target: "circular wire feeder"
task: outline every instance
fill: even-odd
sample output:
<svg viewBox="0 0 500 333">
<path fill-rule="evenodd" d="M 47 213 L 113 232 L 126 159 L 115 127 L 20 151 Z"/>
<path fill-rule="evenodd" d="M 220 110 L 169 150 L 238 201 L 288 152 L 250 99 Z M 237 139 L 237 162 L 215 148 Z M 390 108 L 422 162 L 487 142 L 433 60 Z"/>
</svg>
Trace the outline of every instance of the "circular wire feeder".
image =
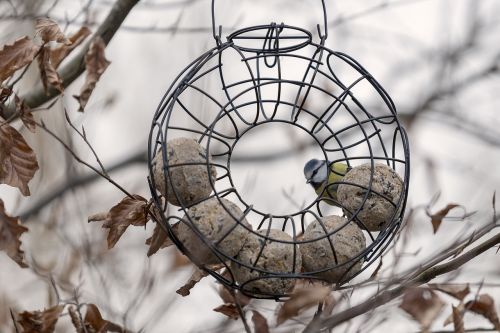
<svg viewBox="0 0 500 333">
<path fill-rule="evenodd" d="M 369 267 L 386 249 L 402 224 L 408 192 L 410 160 L 408 137 L 397 116 L 395 105 L 385 90 L 368 71 L 349 55 L 326 48 L 326 8 L 323 0 L 323 29 L 318 24 L 317 41 L 311 32 L 299 27 L 274 23 L 244 28 L 230 34 L 224 43 L 215 23 L 215 1 L 212 2 L 213 33 L 216 45 L 193 61 L 178 75 L 162 99 L 154 116 L 149 139 L 149 182 L 154 203 L 161 215 L 158 221 L 178 248 L 196 264 L 223 284 L 252 297 L 280 300 L 290 294 L 297 281 L 319 280 L 340 287 Z M 327 160 L 331 169 L 337 163 L 345 164 L 352 176 L 358 171 L 359 176 L 342 178 L 325 186 L 315 200 L 306 204 L 302 209 L 279 215 L 264 211 L 245 198 L 236 187 L 231 171 L 231 158 L 242 137 L 253 128 L 274 123 L 293 126 L 308 133 L 323 154 L 316 159 Z M 209 189 L 205 192 L 198 191 L 196 196 L 189 193 L 202 183 Z M 371 212 L 377 212 L 377 223 L 372 224 Z M 190 154 L 182 151 L 184 142 L 190 147 Z"/>
</svg>

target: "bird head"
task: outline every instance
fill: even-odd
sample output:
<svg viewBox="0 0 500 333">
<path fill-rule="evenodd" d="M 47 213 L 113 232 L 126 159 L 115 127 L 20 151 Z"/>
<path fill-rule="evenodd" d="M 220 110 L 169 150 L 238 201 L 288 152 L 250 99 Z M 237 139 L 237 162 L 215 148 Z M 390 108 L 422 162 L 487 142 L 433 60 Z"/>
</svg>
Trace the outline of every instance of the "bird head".
<svg viewBox="0 0 500 333">
<path fill-rule="evenodd" d="M 312 159 L 306 163 L 304 167 L 304 173 L 307 183 L 320 184 L 327 181 L 328 175 L 328 163 L 324 160 Z"/>
</svg>

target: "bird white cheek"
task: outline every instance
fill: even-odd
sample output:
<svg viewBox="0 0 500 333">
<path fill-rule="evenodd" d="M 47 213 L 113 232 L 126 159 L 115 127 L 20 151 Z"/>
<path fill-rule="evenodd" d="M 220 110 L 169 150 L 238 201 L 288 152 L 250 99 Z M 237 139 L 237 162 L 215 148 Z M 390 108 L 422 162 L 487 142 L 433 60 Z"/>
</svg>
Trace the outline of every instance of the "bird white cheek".
<svg viewBox="0 0 500 333">
<path fill-rule="evenodd" d="M 328 170 L 326 165 L 325 165 L 321 167 L 321 168 L 315 176 L 314 175 L 313 182 L 317 183 L 321 183 L 327 180 L 328 174 Z"/>
</svg>

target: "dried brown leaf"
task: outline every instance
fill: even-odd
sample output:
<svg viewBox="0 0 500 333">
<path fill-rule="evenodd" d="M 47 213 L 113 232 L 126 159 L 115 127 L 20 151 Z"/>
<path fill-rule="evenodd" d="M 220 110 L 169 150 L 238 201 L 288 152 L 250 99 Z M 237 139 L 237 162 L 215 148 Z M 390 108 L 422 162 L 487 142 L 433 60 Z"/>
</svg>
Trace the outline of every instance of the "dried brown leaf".
<svg viewBox="0 0 500 333">
<path fill-rule="evenodd" d="M 50 60 L 51 48 L 47 45 L 43 47 L 38 59 L 39 68 L 42 81 L 46 94 L 48 94 L 50 87 L 53 87 L 62 93 L 64 90 L 62 79 L 52 64 Z"/>
<path fill-rule="evenodd" d="M 464 323 L 463 319 L 464 313 L 457 308 L 453 306 L 452 307 L 452 315 L 454 326 L 454 333 L 463 333 L 465 332 L 464 327 Z"/>
<path fill-rule="evenodd" d="M 224 303 L 235 303 L 235 301 L 230 289 L 227 287 L 223 285 L 220 285 L 218 289 L 218 294 Z"/>
<path fill-rule="evenodd" d="M 23 123 L 29 131 L 33 132 L 34 133 L 36 129 L 36 125 L 33 114 L 31 113 L 31 109 L 26 105 L 24 101 L 20 99 L 17 95 L 14 95 L 15 99 L 16 111 L 18 112 L 21 119 Z"/>
<path fill-rule="evenodd" d="M 186 256 L 179 251 L 177 250 L 175 251 L 173 251 L 173 259 L 171 267 L 174 270 L 182 268 L 188 266 L 190 266 L 192 263 L 187 256 Z"/>
<path fill-rule="evenodd" d="M 213 311 L 221 313 L 234 320 L 237 320 L 240 316 L 238 309 L 236 305 L 231 303 L 227 303 L 219 306 L 213 309 Z"/>
<path fill-rule="evenodd" d="M 229 303 L 236 304 L 237 301 L 240 305 L 240 306 L 244 307 L 250 303 L 251 299 L 247 296 L 238 291 L 234 291 L 234 297 L 233 294 L 228 288 L 223 285 L 221 285 L 218 292 L 219 296 L 220 296 L 224 303 Z"/>
<path fill-rule="evenodd" d="M 88 27 L 81 27 L 78 31 L 69 37 L 70 45 L 61 44 L 57 47 L 52 49 L 50 56 L 51 64 L 52 62 L 53 67 L 57 69 L 62 61 L 78 46 L 92 33 Z"/>
<path fill-rule="evenodd" d="M 402 303 L 398 306 L 402 309 L 410 315 L 411 315 L 414 320 L 418 321 L 424 330 L 428 329 L 443 309 L 444 303 L 433 290 L 426 288 L 422 288 L 411 288 L 406 291 L 403 297 Z"/>
<path fill-rule="evenodd" d="M 446 207 L 440 210 L 434 214 L 430 215 L 434 233 L 436 233 L 441 225 L 442 221 L 452 209 L 461 206 L 457 204 L 448 204 Z"/>
<path fill-rule="evenodd" d="M 111 208 L 107 214 L 101 213 L 90 216 L 88 220 L 89 222 L 100 221 L 104 221 L 103 228 L 109 229 L 107 240 L 109 249 L 113 248 L 126 230 L 130 225 L 139 226 L 144 226 L 147 222 L 147 200 L 141 196 L 137 195 L 133 195 L 133 198 L 128 196 L 121 200 L 118 204 Z"/>
<path fill-rule="evenodd" d="M 188 296 L 190 294 L 190 290 L 203 278 L 209 275 L 207 273 L 199 268 L 195 268 L 195 270 L 192 274 L 187 283 L 175 292 L 184 297 Z"/>
<path fill-rule="evenodd" d="M 266 318 L 256 310 L 253 310 L 252 321 L 254 325 L 254 333 L 269 333 L 269 327 Z"/>
<path fill-rule="evenodd" d="M 76 331 L 76 333 L 85 333 L 84 325 L 77 311 L 76 307 L 71 306 L 68 308 L 68 312 L 70 316 L 71 320 L 72 323 Z"/>
<path fill-rule="evenodd" d="M 133 198 L 127 196 L 110 210 L 108 216 L 108 221 L 106 221 L 104 227 L 108 228 L 112 228 L 113 226 L 122 224 L 138 226 L 145 226 L 147 222 L 147 214 L 146 210 L 147 200 L 139 195 L 133 195 Z"/>
<path fill-rule="evenodd" d="M 108 212 L 100 212 L 102 213 L 97 213 L 92 215 L 88 217 L 88 222 L 95 222 L 102 221 L 106 220 L 108 216 Z"/>
<path fill-rule="evenodd" d="M 71 43 L 65 36 L 60 29 L 57 23 L 49 18 L 43 17 L 41 18 L 37 18 L 35 26 L 36 35 L 40 36 L 45 43 L 53 41 L 60 43 L 64 43 L 68 45 Z"/>
<path fill-rule="evenodd" d="M 309 288 L 303 288 L 294 290 L 289 299 L 285 301 L 279 310 L 277 317 L 277 325 L 279 325 L 287 320 L 296 316 L 302 311 L 307 309 L 315 305 L 320 302 L 324 301 L 331 291 L 331 287 L 321 287 L 317 287 Z"/>
<path fill-rule="evenodd" d="M 481 315 L 489 320 L 494 326 L 497 331 L 500 331 L 500 323 L 495 306 L 493 298 L 490 295 L 484 294 L 478 297 L 477 299 L 470 301 L 465 304 L 465 309 L 466 309 Z"/>
<path fill-rule="evenodd" d="M 2 82 L 13 75 L 16 71 L 31 63 L 38 52 L 40 47 L 33 43 L 31 39 L 26 36 L 17 40 L 11 45 L 5 45 L 0 51 L 0 82 Z"/>
<path fill-rule="evenodd" d="M 21 326 L 23 330 L 23 333 L 50 333 L 54 332 L 56 324 L 64 308 L 64 305 L 58 305 L 42 311 L 24 312 L 19 314 L 18 322 Z"/>
<path fill-rule="evenodd" d="M 447 294 L 461 301 L 470 293 L 470 289 L 469 284 L 450 285 L 442 284 L 428 284 L 428 285 L 431 289 L 439 291 Z"/>
<path fill-rule="evenodd" d="M 218 294 L 224 303 L 235 303 L 235 301 L 234 297 L 228 288 L 223 285 L 220 285 L 218 292 Z"/>
<path fill-rule="evenodd" d="M 168 247 L 174 244 L 160 225 L 156 224 L 155 228 L 151 237 L 146 240 L 146 244 L 150 246 L 147 255 L 148 257 L 156 253 L 159 249 Z M 175 229 L 178 227 L 178 223 L 174 225 L 171 227 Z"/>
<path fill-rule="evenodd" d="M 104 319 L 103 318 L 97 306 L 93 304 L 87 304 L 87 308 L 86 313 L 84 320 L 85 326 L 88 329 L 89 328 L 93 329 L 96 333 L 115 332 L 123 333 L 127 331 L 122 328 L 122 327 L 116 324 Z"/>
<path fill-rule="evenodd" d="M 0 249 L 6 252 L 8 256 L 16 262 L 20 267 L 24 268 L 28 267 L 24 260 L 24 252 L 20 248 L 21 244 L 20 237 L 23 233 L 28 231 L 28 227 L 22 226 L 18 217 L 12 217 L 8 215 L 5 211 L 4 201 L 0 198 Z"/>
<path fill-rule="evenodd" d="M 465 311 L 465 304 L 462 302 L 460 302 L 458 306 L 454 309 L 456 309 L 455 311 L 459 313 L 463 318 Z M 443 326 L 446 326 L 454 322 L 454 313 L 452 312 L 443 323 Z"/>
<path fill-rule="evenodd" d="M 7 100 L 11 95 L 13 91 L 9 88 L 8 87 L 4 87 L 0 86 L 0 103 L 5 103 Z"/>
<path fill-rule="evenodd" d="M 337 304 L 335 297 L 331 294 L 324 299 L 324 302 L 323 315 L 328 316 L 330 316 L 333 312 L 333 310 Z"/>
<path fill-rule="evenodd" d="M 379 263 L 376 268 L 374 272 L 371 274 L 370 279 L 372 279 L 376 278 L 379 272 L 383 265 L 383 260 L 381 256 L 380 258 Z"/>
<path fill-rule="evenodd" d="M 0 118 L 0 183 L 6 184 L 18 188 L 25 197 L 30 195 L 28 184 L 35 174 L 39 167 L 35 153 L 28 145 L 20 133 Z"/>
<path fill-rule="evenodd" d="M 110 63 L 105 57 L 104 51 L 106 46 L 104 42 L 101 37 L 97 37 L 91 44 L 87 53 L 85 56 L 85 61 L 87 72 L 86 78 L 85 82 L 80 91 L 80 95 L 74 96 L 78 101 L 80 105 L 79 111 L 83 112 L 86 105 L 95 87 L 101 76 L 109 65 Z"/>
</svg>

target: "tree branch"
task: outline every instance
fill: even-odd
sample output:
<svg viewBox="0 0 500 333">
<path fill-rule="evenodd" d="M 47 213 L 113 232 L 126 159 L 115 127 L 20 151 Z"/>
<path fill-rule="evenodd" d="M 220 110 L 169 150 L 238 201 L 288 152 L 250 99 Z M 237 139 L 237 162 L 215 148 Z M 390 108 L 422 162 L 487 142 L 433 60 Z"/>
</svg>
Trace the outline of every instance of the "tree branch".
<svg viewBox="0 0 500 333">
<path fill-rule="evenodd" d="M 117 0 L 111 9 L 108 15 L 95 33 L 94 38 L 100 36 L 107 45 L 115 34 L 133 7 L 137 4 L 139 0 Z M 63 82 L 63 86 L 66 88 L 84 72 L 85 68 L 84 58 L 88 50 L 91 41 L 89 41 L 83 49 L 69 62 L 60 70 L 60 75 Z M 40 106 L 57 96 L 61 93 L 53 87 L 46 93 L 40 82 L 34 89 L 25 95 L 21 95 L 21 99 L 24 100 L 25 104 L 31 108 L 35 108 Z M 0 109 L 1 114 L 3 118 L 11 120 L 17 118 L 17 115 L 14 101 L 12 101 L 5 107 Z"/>
<path fill-rule="evenodd" d="M 464 254 L 446 263 L 434 266 L 427 269 L 422 272 L 414 278 L 405 283 L 403 283 L 398 286 L 380 293 L 359 304 L 323 320 L 320 325 L 321 329 L 324 330 L 335 327 L 349 320 L 358 316 L 369 312 L 378 307 L 387 303 L 403 294 L 407 288 L 421 285 L 430 281 L 436 277 L 450 272 L 455 270 L 482 253 L 500 243 L 500 233 L 499 233 L 470 250 Z M 313 333 L 306 330 L 304 333 Z"/>
</svg>

